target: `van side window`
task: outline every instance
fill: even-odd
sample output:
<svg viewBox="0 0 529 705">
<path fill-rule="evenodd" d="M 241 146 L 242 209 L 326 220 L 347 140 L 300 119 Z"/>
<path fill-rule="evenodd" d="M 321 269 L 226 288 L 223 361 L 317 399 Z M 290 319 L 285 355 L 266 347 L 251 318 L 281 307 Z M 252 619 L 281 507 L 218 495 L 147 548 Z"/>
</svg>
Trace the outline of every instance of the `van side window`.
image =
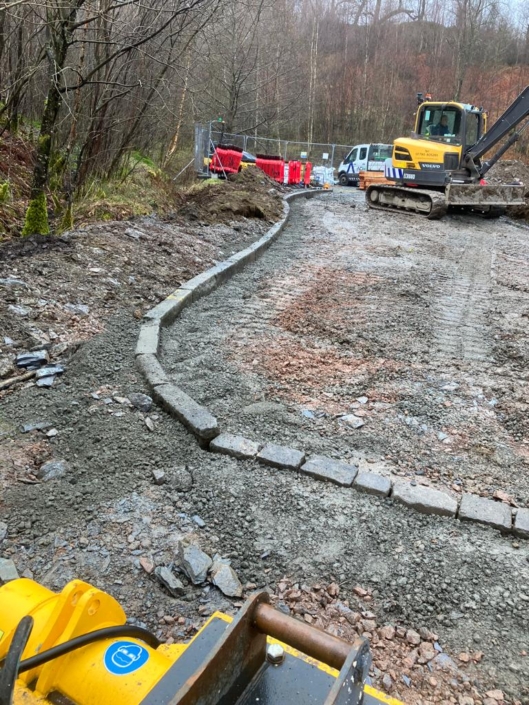
<svg viewBox="0 0 529 705">
<path fill-rule="evenodd" d="M 351 162 L 355 162 L 357 158 L 357 153 L 358 151 L 355 147 L 350 153 L 347 158 L 347 162 L 349 163 Z"/>
<path fill-rule="evenodd" d="M 367 154 L 367 149 L 368 148 L 364 147 L 360 149 L 360 154 L 359 158 L 360 160 L 364 160 L 366 158 Z"/>
</svg>

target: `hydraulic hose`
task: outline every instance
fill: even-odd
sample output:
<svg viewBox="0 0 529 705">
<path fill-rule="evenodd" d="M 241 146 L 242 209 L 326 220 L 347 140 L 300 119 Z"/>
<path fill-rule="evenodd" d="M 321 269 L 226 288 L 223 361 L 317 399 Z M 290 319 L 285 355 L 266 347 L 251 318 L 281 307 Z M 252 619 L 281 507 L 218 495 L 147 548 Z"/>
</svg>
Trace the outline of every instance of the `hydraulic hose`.
<svg viewBox="0 0 529 705">
<path fill-rule="evenodd" d="M 87 645 L 95 642 L 101 640 L 123 637 L 129 637 L 139 639 L 154 649 L 158 648 L 161 642 L 150 632 L 143 628 L 131 625 L 124 625 L 100 629 L 80 636 L 51 648 L 30 658 L 26 659 L 19 664 L 18 672 L 21 673 L 43 665 L 48 662 Z M 0 662 L 0 667 L 3 667 L 6 658 Z"/>
</svg>

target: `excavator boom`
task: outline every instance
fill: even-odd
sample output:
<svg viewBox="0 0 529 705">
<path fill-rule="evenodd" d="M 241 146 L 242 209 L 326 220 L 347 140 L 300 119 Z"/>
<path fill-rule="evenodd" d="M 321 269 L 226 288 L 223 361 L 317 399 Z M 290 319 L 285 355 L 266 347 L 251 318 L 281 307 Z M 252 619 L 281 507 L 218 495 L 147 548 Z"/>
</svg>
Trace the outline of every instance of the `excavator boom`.
<svg viewBox="0 0 529 705">
<path fill-rule="evenodd" d="M 529 87 L 528 85 L 492 126 L 476 143 L 464 152 L 464 159 L 473 161 L 480 158 L 501 141 L 509 132 L 517 127 L 525 118 L 529 116 Z"/>
</svg>

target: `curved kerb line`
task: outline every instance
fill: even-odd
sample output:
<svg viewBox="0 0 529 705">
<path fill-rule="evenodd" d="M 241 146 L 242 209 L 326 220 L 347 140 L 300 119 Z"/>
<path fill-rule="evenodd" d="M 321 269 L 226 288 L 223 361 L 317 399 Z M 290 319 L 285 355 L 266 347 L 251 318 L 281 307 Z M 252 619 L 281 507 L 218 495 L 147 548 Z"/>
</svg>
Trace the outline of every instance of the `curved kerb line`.
<svg viewBox="0 0 529 705">
<path fill-rule="evenodd" d="M 460 502 L 446 493 L 429 487 L 413 485 L 405 481 L 394 481 L 376 473 L 361 472 L 353 465 L 322 456 L 307 458 L 303 452 L 270 443 L 260 444 L 241 437 L 221 432 L 218 422 L 208 409 L 202 406 L 169 380 L 158 359 L 161 328 L 171 325 L 183 309 L 210 293 L 260 257 L 280 235 L 288 220 L 290 212 L 289 202 L 299 198 L 308 198 L 328 192 L 322 189 L 299 191 L 283 196 L 283 217 L 258 240 L 248 247 L 186 282 L 144 315 L 135 352 L 136 364 L 144 377 L 155 401 L 195 435 L 201 447 L 212 452 L 223 453 L 238 459 L 254 459 L 263 464 L 285 470 L 295 470 L 319 480 L 328 481 L 380 497 L 390 497 L 419 512 L 470 521 L 497 529 L 504 534 L 512 533 L 521 538 L 529 538 L 529 508 L 523 508 L 513 511 L 508 505 L 469 493 L 462 494 Z"/>
</svg>

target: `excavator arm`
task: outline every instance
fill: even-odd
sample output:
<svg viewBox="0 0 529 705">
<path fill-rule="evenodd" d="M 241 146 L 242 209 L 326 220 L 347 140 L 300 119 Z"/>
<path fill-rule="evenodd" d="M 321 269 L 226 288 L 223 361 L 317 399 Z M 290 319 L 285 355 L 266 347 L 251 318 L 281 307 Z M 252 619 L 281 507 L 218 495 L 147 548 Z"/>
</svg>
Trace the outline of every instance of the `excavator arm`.
<svg viewBox="0 0 529 705">
<path fill-rule="evenodd" d="M 468 169 L 473 177 L 482 177 L 501 157 L 518 138 L 521 131 L 514 132 L 507 141 L 489 160 L 477 166 L 476 161 L 496 145 L 510 132 L 514 129 L 529 116 L 529 87 L 528 85 L 492 126 L 474 145 L 463 153 L 462 166 Z"/>
</svg>

